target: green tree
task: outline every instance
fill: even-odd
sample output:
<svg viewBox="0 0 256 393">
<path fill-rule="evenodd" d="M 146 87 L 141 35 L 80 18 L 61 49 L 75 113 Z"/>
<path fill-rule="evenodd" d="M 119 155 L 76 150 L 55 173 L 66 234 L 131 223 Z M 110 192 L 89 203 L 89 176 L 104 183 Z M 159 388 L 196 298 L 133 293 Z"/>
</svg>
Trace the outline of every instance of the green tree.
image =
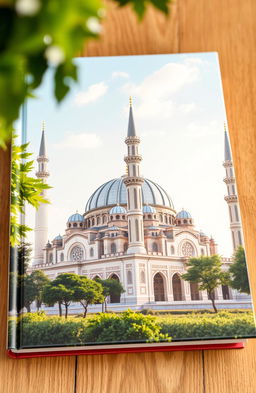
<svg viewBox="0 0 256 393">
<path fill-rule="evenodd" d="M 26 161 L 32 154 L 27 152 L 28 144 L 23 144 L 19 146 L 15 144 L 16 137 L 13 138 L 12 153 L 11 182 L 11 204 L 10 211 L 11 209 L 10 224 L 10 241 L 12 247 L 21 245 L 24 242 L 27 232 L 32 229 L 20 222 L 20 215 L 24 213 L 24 208 L 26 203 L 36 208 L 38 208 L 41 203 L 50 203 L 41 194 L 43 190 L 51 188 L 40 179 L 29 176 L 29 174 L 33 169 L 34 160 Z"/>
<path fill-rule="evenodd" d="M 21 297 L 23 301 L 21 305 L 22 309 L 24 306 L 27 310 L 27 312 L 31 312 L 31 305 L 36 298 L 37 294 L 38 293 L 36 284 L 33 279 L 30 275 L 23 275 L 25 276 L 18 277 L 19 283 L 19 285 L 21 289 L 20 294 L 21 292 Z"/>
<path fill-rule="evenodd" d="M 122 285 L 118 280 L 110 279 L 106 279 L 104 280 L 97 278 L 96 281 L 101 284 L 103 288 L 103 292 L 104 300 L 102 304 L 102 312 L 107 311 L 107 297 L 111 295 L 115 295 L 118 296 L 125 292 L 125 291 Z"/>
<path fill-rule="evenodd" d="M 36 286 L 37 292 L 35 299 L 36 301 L 37 310 L 38 312 L 40 308 L 42 303 L 42 295 L 44 288 L 50 281 L 43 271 L 39 270 L 36 270 L 31 273 L 30 277 Z"/>
<path fill-rule="evenodd" d="M 94 280 L 88 279 L 87 277 L 83 276 L 78 276 L 77 281 L 74 287 L 74 301 L 80 302 L 84 309 L 84 312 L 83 317 L 85 318 L 87 314 L 88 306 L 91 304 L 95 304 L 104 302 L 103 289 L 102 285 L 98 282 Z"/>
<path fill-rule="evenodd" d="M 187 264 L 187 273 L 183 274 L 182 277 L 185 280 L 194 283 L 198 283 L 199 290 L 207 290 L 208 298 L 211 300 L 214 311 L 217 313 L 217 309 L 215 304 L 215 300 L 214 291 L 219 285 L 226 285 L 229 280 L 229 273 L 221 271 L 221 266 L 222 264 L 220 256 L 216 255 L 211 256 L 202 256 L 198 258 L 190 258 Z"/>
<path fill-rule="evenodd" d="M 28 96 L 33 96 L 34 90 L 40 86 L 46 71 L 51 67 L 54 81 L 54 94 L 58 103 L 64 98 L 72 86 L 77 80 L 77 69 L 72 58 L 82 51 L 86 42 L 99 36 L 101 29 L 101 24 L 105 11 L 102 0 L 74 0 L 70 1 L 48 0 L 5 0 L 0 6 L 0 146 L 6 147 L 6 143 L 11 137 L 13 123 L 19 116 L 20 107 Z M 112 0 L 121 7 L 130 4 L 141 19 L 147 5 L 151 4 L 163 12 L 168 13 L 168 5 L 172 0 Z"/>
<path fill-rule="evenodd" d="M 234 261 L 232 264 L 229 269 L 230 277 L 230 286 L 240 292 L 250 294 L 250 290 L 246 260 L 244 248 L 240 245 L 235 252 L 234 255 Z"/>
</svg>

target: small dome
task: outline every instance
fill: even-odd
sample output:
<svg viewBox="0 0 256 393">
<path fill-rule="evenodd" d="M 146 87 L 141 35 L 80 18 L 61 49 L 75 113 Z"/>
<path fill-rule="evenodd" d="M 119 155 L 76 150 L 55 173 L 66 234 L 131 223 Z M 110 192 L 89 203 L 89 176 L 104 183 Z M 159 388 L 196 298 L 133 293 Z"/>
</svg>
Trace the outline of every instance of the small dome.
<svg viewBox="0 0 256 393">
<path fill-rule="evenodd" d="M 84 217 L 78 213 L 76 213 L 72 215 L 68 218 L 68 222 L 82 222 L 84 221 Z"/>
<path fill-rule="evenodd" d="M 121 206 L 117 205 L 117 206 L 112 207 L 109 212 L 109 214 L 126 214 L 127 212 L 125 208 Z"/>
<path fill-rule="evenodd" d="M 180 211 L 176 216 L 176 218 L 181 219 L 188 219 L 192 218 L 191 214 L 188 212 L 184 210 Z"/>
<path fill-rule="evenodd" d="M 60 234 L 53 239 L 56 241 L 60 241 L 61 240 L 62 242 L 62 238 L 63 239 L 61 235 Z"/>
<path fill-rule="evenodd" d="M 143 205 L 143 213 L 156 213 L 156 212 L 155 208 L 149 205 L 145 205 L 144 207 Z"/>
</svg>

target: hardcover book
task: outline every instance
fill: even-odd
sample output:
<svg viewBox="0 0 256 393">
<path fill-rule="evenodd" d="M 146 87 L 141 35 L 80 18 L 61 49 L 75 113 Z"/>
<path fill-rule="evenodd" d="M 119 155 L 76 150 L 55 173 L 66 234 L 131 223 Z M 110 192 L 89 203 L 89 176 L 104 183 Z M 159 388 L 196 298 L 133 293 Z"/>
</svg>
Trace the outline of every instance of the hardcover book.
<svg viewBox="0 0 256 393">
<path fill-rule="evenodd" d="M 247 338 L 256 336 L 245 253 L 243 232 L 219 69 L 217 53 L 177 54 L 95 58 L 80 58 L 73 60 L 79 67 L 79 84 L 72 86 L 71 91 L 60 106 L 55 103 L 52 93 L 53 70 L 49 71 L 35 98 L 29 98 L 23 107 L 13 139 L 11 202 L 9 328 L 8 354 L 15 357 L 142 351 L 162 351 L 216 348 L 242 348 Z"/>
</svg>

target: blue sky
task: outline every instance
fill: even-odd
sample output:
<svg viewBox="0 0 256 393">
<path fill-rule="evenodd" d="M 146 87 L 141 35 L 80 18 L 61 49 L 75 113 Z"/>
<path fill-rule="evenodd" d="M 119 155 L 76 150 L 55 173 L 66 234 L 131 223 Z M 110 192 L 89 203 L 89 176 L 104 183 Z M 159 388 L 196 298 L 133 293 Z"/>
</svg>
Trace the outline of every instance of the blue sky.
<svg viewBox="0 0 256 393">
<path fill-rule="evenodd" d="M 185 208 L 192 214 L 196 227 L 213 236 L 219 245 L 219 253 L 225 256 L 230 256 L 232 249 L 227 206 L 224 200 L 226 189 L 223 179 L 225 172 L 222 166 L 224 145 L 223 126 L 226 119 L 217 55 L 213 53 L 195 54 L 86 58 L 76 59 L 79 69 L 80 84 L 73 86 L 71 92 L 60 106 L 54 102 L 52 88 L 52 73 L 48 71 L 42 87 L 36 93 L 37 98 L 28 101 L 28 139 L 31 143 L 30 148 L 37 156 L 41 134 L 41 122 L 45 121 L 46 135 L 50 174 L 49 182 L 54 188 L 48 193 L 51 200 L 49 224 L 49 238 L 51 239 L 59 233 L 63 235 L 68 217 L 77 210 L 83 214 L 87 200 L 96 188 L 106 181 L 124 174 L 125 168 L 123 158 L 126 153 L 125 139 L 128 121 L 129 96 L 133 96 L 133 106 L 136 129 L 141 139 L 140 151 L 142 155 L 142 175 L 160 184 L 170 195 L 177 211 Z M 28 208 L 28 224 L 34 226 L 34 212 Z"/>
</svg>

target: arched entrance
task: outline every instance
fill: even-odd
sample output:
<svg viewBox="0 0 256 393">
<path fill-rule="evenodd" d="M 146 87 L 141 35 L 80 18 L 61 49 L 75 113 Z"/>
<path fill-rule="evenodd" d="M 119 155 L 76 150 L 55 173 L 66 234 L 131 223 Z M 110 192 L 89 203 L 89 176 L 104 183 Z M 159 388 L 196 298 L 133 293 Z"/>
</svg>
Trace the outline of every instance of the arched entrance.
<svg viewBox="0 0 256 393">
<path fill-rule="evenodd" d="M 164 280 L 163 276 L 159 273 L 156 273 L 154 277 L 154 293 L 155 301 L 165 301 L 165 293 L 164 284 Z"/>
<path fill-rule="evenodd" d="M 191 300 L 200 300 L 200 296 L 198 287 L 198 283 L 192 283 L 191 281 L 190 286 L 191 296 Z"/>
<path fill-rule="evenodd" d="M 118 293 L 110 293 L 110 303 L 120 303 L 120 299 L 121 295 L 120 293 L 116 294 Z M 112 274 L 109 278 L 110 279 L 115 280 L 119 282 L 120 282 L 120 281 L 117 275 L 116 274 Z"/>
<path fill-rule="evenodd" d="M 222 285 L 222 291 L 223 299 L 226 300 L 230 300 L 230 294 L 229 287 L 226 285 Z"/>
<path fill-rule="evenodd" d="M 174 301 L 181 301 L 182 299 L 182 289 L 181 280 L 178 274 L 177 273 L 173 275 L 172 279 L 173 293 L 173 297 Z"/>
</svg>

